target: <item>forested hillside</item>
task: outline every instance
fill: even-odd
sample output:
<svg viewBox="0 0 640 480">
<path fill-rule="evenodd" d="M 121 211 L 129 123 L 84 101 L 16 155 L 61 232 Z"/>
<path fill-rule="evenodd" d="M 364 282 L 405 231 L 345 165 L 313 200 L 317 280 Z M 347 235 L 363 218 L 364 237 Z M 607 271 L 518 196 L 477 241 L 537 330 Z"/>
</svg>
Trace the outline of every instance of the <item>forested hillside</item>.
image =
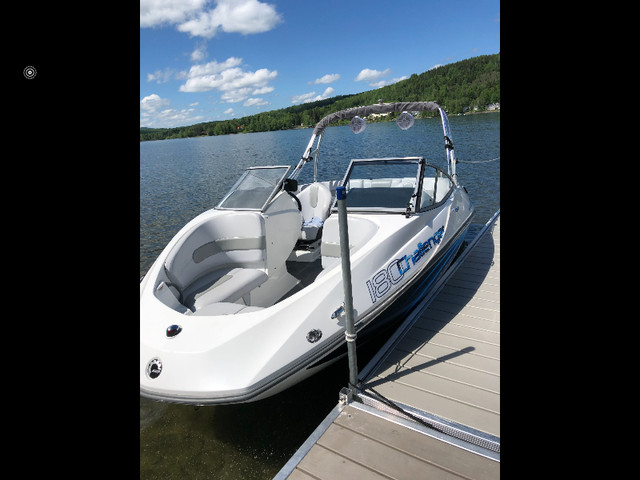
<svg viewBox="0 0 640 480">
<path fill-rule="evenodd" d="M 271 111 L 236 119 L 201 123 L 190 126 L 164 129 L 140 128 L 140 141 L 192 137 L 196 136 L 281 130 L 313 125 L 326 115 L 337 110 L 376 103 L 380 100 L 386 103 L 401 101 L 434 101 L 444 108 L 450 115 L 470 110 L 485 111 L 490 104 L 500 103 L 500 54 L 480 56 L 443 66 L 418 74 L 413 74 L 410 78 L 385 87 L 353 95 L 338 96 L 323 100 Z M 431 115 L 424 111 L 422 115 Z"/>
</svg>

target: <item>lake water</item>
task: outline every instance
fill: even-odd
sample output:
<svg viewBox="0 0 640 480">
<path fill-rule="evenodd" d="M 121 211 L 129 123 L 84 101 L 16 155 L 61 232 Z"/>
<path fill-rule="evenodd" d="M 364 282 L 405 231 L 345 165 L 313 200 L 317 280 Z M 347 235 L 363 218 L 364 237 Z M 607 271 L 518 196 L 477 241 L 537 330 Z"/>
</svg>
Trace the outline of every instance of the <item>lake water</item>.
<svg viewBox="0 0 640 480">
<path fill-rule="evenodd" d="M 269 399 L 242 405 L 199 407 L 159 403 L 140 397 L 140 479 L 271 479 L 337 403 L 339 389 L 348 383 L 348 367 L 345 359 L 300 384 Z M 144 274 L 167 243 L 185 223 L 200 213 L 215 206 L 247 167 L 262 165 L 296 165 L 311 136 L 312 129 L 295 130 L 157 141 L 140 143 L 140 276 Z M 429 162 L 446 169 L 442 128 L 440 119 L 418 119 L 409 131 L 401 131 L 394 122 L 369 124 L 363 133 L 355 135 L 345 126 L 327 128 L 321 145 L 318 169 L 319 180 L 342 179 L 350 159 L 395 156 L 425 156 Z M 457 167 L 459 182 L 467 188 L 476 210 L 473 222 L 484 224 L 500 206 L 500 112 L 449 117 L 456 154 L 460 162 Z M 379 345 L 372 345 L 369 350 L 357 353 L 361 369 Z M 312 180 L 313 166 L 306 165 L 298 179 L 302 183 Z"/>
</svg>

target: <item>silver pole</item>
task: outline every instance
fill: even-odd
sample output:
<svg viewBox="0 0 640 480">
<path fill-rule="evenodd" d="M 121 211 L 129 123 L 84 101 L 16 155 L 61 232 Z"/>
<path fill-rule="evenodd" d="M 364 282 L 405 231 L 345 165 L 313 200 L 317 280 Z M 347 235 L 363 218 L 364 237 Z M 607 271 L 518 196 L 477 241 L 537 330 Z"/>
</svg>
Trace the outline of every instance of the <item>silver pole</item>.
<svg viewBox="0 0 640 480">
<path fill-rule="evenodd" d="M 356 350 L 356 337 L 353 305 L 350 258 L 346 203 L 346 192 L 345 187 L 337 187 L 337 195 L 338 217 L 340 244 L 342 271 L 342 277 L 344 293 L 344 305 L 346 316 L 346 325 L 345 336 L 347 344 L 348 353 L 350 386 L 356 388 L 358 381 L 358 374 Z"/>
</svg>

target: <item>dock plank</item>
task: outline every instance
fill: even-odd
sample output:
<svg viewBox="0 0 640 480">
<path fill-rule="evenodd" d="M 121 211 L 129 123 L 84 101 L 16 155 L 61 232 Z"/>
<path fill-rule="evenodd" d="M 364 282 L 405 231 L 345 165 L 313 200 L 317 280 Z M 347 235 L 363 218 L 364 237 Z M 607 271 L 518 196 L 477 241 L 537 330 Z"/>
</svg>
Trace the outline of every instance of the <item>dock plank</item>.
<svg viewBox="0 0 640 480">
<path fill-rule="evenodd" d="M 355 462 L 361 465 L 365 465 L 376 474 L 388 478 L 418 478 L 422 475 L 427 478 L 438 473 L 439 468 L 417 457 L 410 455 L 386 441 L 381 441 L 381 437 L 376 437 L 369 434 L 364 436 L 362 428 L 354 431 L 348 427 L 356 422 L 348 420 L 346 428 L 336 424 L 332 425 L 318 443 L 326 448 L 331 448 Z M 393 434 L 387 430 L 384 435 Z"/>
<path fill-rule="evenodd" d="M 474 342 L 480 342 L 500 347 L 500 332 L 487 329 L 477 328 L 467 325 L 455 322 L 444 323 L 427 317 L 422 317 L 420 321 L 416 326 L 425 330 L 437 333 L 442 333 L 454 336 Z"/>
<path fill-rule="evenodd" d="M 496 479 L 494 475 L 499 464 L 496 460 L 487 462 L 474 453 L 450 445 L 437 439 L 388 421 L 352 407 L 348 407 L 336 420 L 337 424 L 352 430 L 360 435 L 385 445 L 394 451 L 419 460 L 425 466 L 429 464 L 441 471 L 431 470 L 434 474 L 444 475 L 448 473 L 456 477 L 481 479 L 486 478 Z M 412 477 L 393 477 L 396 478 L 439 478 L 430 476 L 423 469 L 423 473 Z M 400 466 L 397 471 L 403 471 Z M 483 477 L 485 473 L 491 474 Z"/>
<path fill-rule="evenodd" d="M 382 480 L 390 478 L 379 474 L 370 469 L 339 454 L 333 449 L 328 449 L 318 443 L 302 460 L 293 472 L 294 474 L 299 471 L 308 476 L 301 478 L 306 478 L 310 477 L 317 480 L 333 480 L 341 478 L 354 478 L 366 480 Z M 287 478 L 297 478 L 292 475 Z"/>
<path fill-rule="evenodd" d="M 498 437 L 500 433 L 499 417 L 499 396 L 493 395 L 486 392 L 478 391 L 477 398 L 465 399 L 459 398 L 461 388 L 451 392 L 443 390 L 429 390 L 421 387 L 414 381 L 409 383 L 400 380 L 376 385 L 375 390 L 391 400 L 470 427 Z"/>
<path fill-rule="evenodd" d="M 500 360 L 495 358 L 475 354 L 476 350 L 454 349 L 432 343 L 428 343 L 410 338 L 405 338 L 387 358 L 387 362 L 393 363 L 401 365 L 409 355 L 415 355 L 423 358 L 425 362 L 445 361 L 450 364 L 462 366 L 471 369 L 496 375 L 500 374 Z M 469 353 L 464 356 L 463 353 Z"/>
<path fill-rule="evenodd" d="M 467 339 L 448 334 L 442 330 L 437 332 L 431 330 L 419 328 L 414 328 L 407 335 L 416 340 L 423 342 L 428 342 L 455 350 L 462 351 L 471 347 L 473 348 L 472 352 L 476 355 L 482 355 L 491 358 L 500 359 L 500 349 L 498 345 L 487 343 L 475 342 L 471 342 Z"/>
<path fill-rule="evenodd" d="M 471 315 L 464 313 L 460 313 L 453 318 L 451 312 L 434 309 L 431 309 L 427 312 L 426 312 L 423 318 L 429 319 L 444 325 L 448 323 L 465 326 L 472 328 L 481 329 L 497 333 L 500 331 L 500 325 L 498 320 L 489 318 L 487 316 Z M 486 311 L 476 311 L 475 313 L 483 313 Z"/>
<path fill-rule="evenodd" d="M 406 427 L 371 414 L 348 405 L 321 437 L 288 478 L 292 480 L 351 478 L 366 479 L 385 479 L 412 480 L 417 478 L 442 479 L 461 479 L 494 480 L 499 478 L 499 462 L 479 456 L 471 452 Z"/>
<path fill-rule="evenodd" d="M 376 391 L 393 401 L 499 437 L 500 401 L 500 292 L 499 219 L 491 231 L 484 235 L 440 292 L 388 355 L 368 382 Z"/>
<path fill-rule="evenodd" d="M 417 354 L 407 354 L 395 362 L 391 357 L 384 362 L 385 369 L 381 371 L 380 376 L 390 380 L 400 379 L 404 376 L 415 373 L 419 382 L 421 376 L 425 377 L 421 382 L 430 382 L 433 377 L 449 380 L 499 394 L 500 390 L 500 378 L 499 374 L 481 371 L 448 361 L 448 358 L 455 359 L 456 355 L 463 356 L 465 352 L 456 352 L 444 358 L 432 358 Z"/>
</svg>

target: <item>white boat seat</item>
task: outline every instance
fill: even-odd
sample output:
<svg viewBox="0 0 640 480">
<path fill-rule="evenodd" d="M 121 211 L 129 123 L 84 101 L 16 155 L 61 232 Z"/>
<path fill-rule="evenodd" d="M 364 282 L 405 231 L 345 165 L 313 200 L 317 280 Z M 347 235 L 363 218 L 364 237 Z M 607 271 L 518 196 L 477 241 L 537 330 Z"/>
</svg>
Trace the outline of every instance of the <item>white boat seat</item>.
<svg viewBox="0 0 640 480">
<path fill-rule="evenodd" d="M 222 302 L 216 302 L 204 306 L 194 312 L 191 316 L 204 316 L 227 315 L 242 313 L 247 313 L 262 310 L 264 307 L 248 306 L 236 303 Z"/>
<path fill-rule="evenodd" d="M 260 269 L 266 267 L 266 242 L 264 220 L 257 212 L 232 212 L 214 216 L 196 225 L 184 233 L 168 254 L 163 267 L 171 284 L 177 288 L 183 297 L 192 289 L 192 284 L 199 284 L 200 277 L 210 278 L 209 284 L 215 280 L 216 271 L 221 276 L 226 272 L 222 270 L 237 267 Z"/>
<path fill-rule="evenodd" d="M 303 189 L 297 196 L 300 201 L 302 208 L 303 223 L 300 231 L 299 239 L 310 241 L 316 240 L 329 213 L 332 202 L 332 195 L 330 190 L 326 185 L 316 182 Z"/>
<path fill-rule="evenodd" d="M 188 292 L 183 292 L 183 304 L 196 312 L 203 307 L 210 304 L 222 302 L 226 302 L 233 303 L 263 283 L 268 279 L 268 275 L 262 270 L 250 268 L 233 268 L 220 270 L 204 277 L 195 282 L 189 287 Z"/>
<path fill-rule="evenodd" d="M 321 262 L 324 270 L 321 274 L 325 273 L 330 267 L 340 264 L 341 260 L 341 251 L 340 244 L 338 220 L 336 216 L 331 216 L 325 223 L 323 236 L 321 246 Z M 374 237 L 379 227 L 376 223 L 368 219 L 360 217 L 349 216 L 347 221 L 349 233 L 349 247 L 351 256 Z"/>
</svg>

